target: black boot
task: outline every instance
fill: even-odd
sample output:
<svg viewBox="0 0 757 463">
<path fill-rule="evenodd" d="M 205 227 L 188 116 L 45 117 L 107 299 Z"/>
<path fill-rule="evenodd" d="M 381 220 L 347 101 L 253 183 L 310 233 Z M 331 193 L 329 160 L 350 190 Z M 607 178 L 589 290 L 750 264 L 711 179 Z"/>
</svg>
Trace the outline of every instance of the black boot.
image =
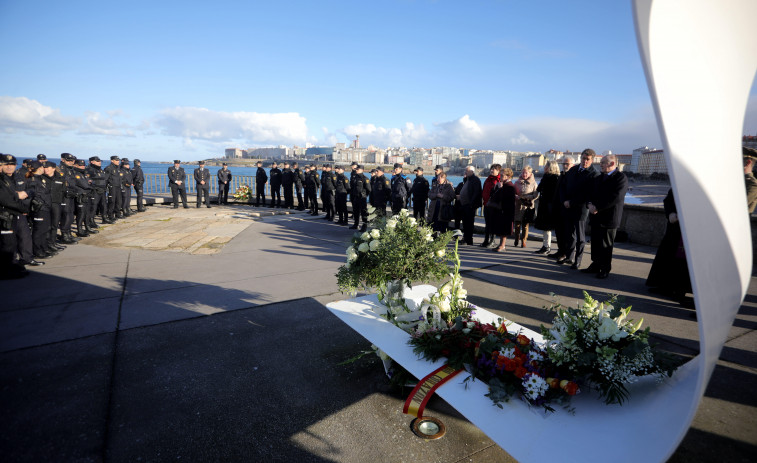
<svg viewBox="0 0 757 463">
<path fill-rule="evenodd" d="M 95 223 L 94 219 L 92 219 L 88 221 L 87 227 L 91 229 L 96 229 L 100 227 Z"/>
<path fill-rule="evenodd" d="M 91 235 L 99 233 L 99 231 L 92 228 L 91 228 L 90 224 L 86 224 L 84 227 L 86 232 Z"/>
</svg>

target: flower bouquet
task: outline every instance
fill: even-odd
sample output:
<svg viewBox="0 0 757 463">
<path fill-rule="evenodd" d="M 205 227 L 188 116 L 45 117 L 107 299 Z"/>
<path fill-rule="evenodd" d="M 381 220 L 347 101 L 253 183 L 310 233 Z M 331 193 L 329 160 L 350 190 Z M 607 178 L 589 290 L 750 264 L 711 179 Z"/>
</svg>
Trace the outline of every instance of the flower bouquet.
<svg viewBox="0 0 757 463">
<path fill-rule="evenodd" d="M 246 185 L 242 185 L 236 190 L 232 196 L 235 200 L 243 202 L 252 202 L 252 190 Z"/>
<path fill-rule="evenodd" d="M 564 308 L 559 303 L 549 308 L 557 313 L 552 328 L 540 327 L 546 342 L 545 350 L 547 356 L 564 374 L 583 379 L 595 387 L 607 404 L 621 404 L 629 398 L 626 385 L 637 381 L 640 376 L 654 374 L 662 378 L 671 376 L 678 365 L 669 354 L 653 349 L 649 342 L 649 327 L 639 332 L 643 319 L 636 322 L 626 319 L 632 307 L 619 308 L 616 296 L 603 303 L 595 300 L 584 290 L 584 302 L 576 308 Z"/>
</svg>

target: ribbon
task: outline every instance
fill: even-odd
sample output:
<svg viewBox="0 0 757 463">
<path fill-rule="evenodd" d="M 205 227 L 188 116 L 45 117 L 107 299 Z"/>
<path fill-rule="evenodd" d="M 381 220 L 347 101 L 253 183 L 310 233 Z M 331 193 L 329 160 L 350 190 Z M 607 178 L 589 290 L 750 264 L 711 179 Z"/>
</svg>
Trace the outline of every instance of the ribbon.
<svg viewBox="0 0 757 463">
<path fill-rule="evenodd" d="M 446 364 L 431 373 L 419 381 L 404 404 L 403 413 L 413 415 L 418 418 L 422 417 L 422 414 L 428 401 L 435 391 L 438 388 L 459 373 L 463 371 L 463 369 L 456 370 Z"/>
</svg>

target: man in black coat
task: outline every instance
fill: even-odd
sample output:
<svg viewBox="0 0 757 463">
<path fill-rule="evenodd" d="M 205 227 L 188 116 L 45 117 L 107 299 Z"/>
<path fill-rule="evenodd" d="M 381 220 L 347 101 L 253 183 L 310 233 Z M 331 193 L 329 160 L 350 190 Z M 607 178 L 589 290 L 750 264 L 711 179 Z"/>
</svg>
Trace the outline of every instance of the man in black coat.
<svg viewBox="0 0 757 463">
<path fill-rule="evenodd" d="M 587 203 L 592 192 L 594 178 L 599 175 L 592 163 L 596 153 L 591 149 L 586 149 L 582 152 L 580 164 L 572 167 L 565 176 L 563 184 L 559 192 L 561 201 L 564 207 L 565 221 L 566 228 L 565 233 L 565 247 L 566 255 L 557 261 L 558 264 L 571 264 L 571 269 L 576 269 L 580 266 L 585 246 L 585 227 L 589 212 Z"/>
<path fill-rule="evenodd" d="M 284 197 L 284 208 L 289 209 L 294 209 L 293 196 L 293 190 L 295 182 L 295 176 L 294 172 L 290 168 L 290 163 L 285 161 L 284 163 L 284 167 L 282 170 L 282 185 Z"/>
<path fill-rule="evenodd" d="M 367 228 L 367 218 L 366 199 L 371 190 L 369 179 L 363 175 L 363 165 L 357 165 L 353 176 L 351 177 L 350 182 L 351 190 L 350 195 L 353 206 L 354 225 L 348 228 L 356 230 L 362 217 L 363 223 L 361 231 L 365 231 Z"/>
<path fill-rule="evenodd" d="M 565 235 L 568 229 L 568 222 L 567 211 L 564 206 L 563 201 L 559 199 L 564 194 L 566 187 L 565 178 L 567 173 L 573 166 L 574 162 L 573 158 L 569 156 L 565 156 L 561 162 L 562 166 L 562 170 L 560 174 L 554 196 L 552 209 L 555 221 L 554 225 L 558 248 L 556 252 L 548 255 L 548 257 L 560 260 L 566 257 L 567 253 L 566 249 L 567 247 Z"/>
<path fill-rule="evenodd" d="M 224 204 L 228 204 L 228 194 L 231 183 L 232 175 L 231 171 L 228 168 L 228 164 L 223 162 L 222 168 L 217 171 L 218 187 L 218 196 L 217 201 L 219 205 Z"/>
<path fill-rule="evenodd" d="M 144 174 L 141 168 L 141 161 L 138 159 L 134 159 L 134 167 L 131 169 L 133 182 L 133 186 L 136 194 L 137 204 L 137 212 L 143 212 L 145 211 L 143 195 L 144 195 L 144 187 L 145 179 Z"/>
<path fill-rule="evenodd" d="M 307 207 L 303 200 L 302 191 L 305 179 L 303 172 L 300 169 L 297 162 L 294 162 L 292 165 L 294 177 L 295 192 L 297 196 L 298 203 L 297 210 L 303 211 Z"/>
<path fill-rule="evenodd" d="M 615 155 L 607 155 L 600 162 L 601 176 L 595 177 L 590 200 L 587 204 L 591 223 L 591 265 L 581 271 L 585 273 L 596 273 L 599 279 L 607 278 L 611 269 L 612 254 L 617 230 L 620 225 L 624 204 L 624 200 L 628 185 L 627 177 L 617 169 L 617 160 Z"/>
<path fill-rule="evenodd" d="M 262 166 L 262 162 L 258 160 L 257 164 L 256 179 L 255 183 L 256 187 L 256 199 L 255 206 L 265 206 L 265 186 L 268 180 L 268 176 L 263 167 Z M 262 204 L 260 202 L 262 196 Z"/>
<path fill-rule="evenodd" d="M 199 161 L 199 167 L 195 169 L 193 174 L 196 182 L 196 207 L 200 208 L 204 197 L 204 202 L 207 208 L 211 208 L 209 201 L 210 177 L 210 171 L 205 168 L 205 161 Z"/>
<path fill-rule="evenodd" d="M 188 208 L 186 194 L 186 174 L 184 170 L 180 165 L 180 160 L 174 160 L 174 166 L 169 168 L 167 173 L 172 194 L 173 200 L 173 208 L 178 208 L 179 193 L 181 195 L 181 199 L 184 208 Z"/>
<path fill-rule="evenodd" d="M 306 174 L 305 183 L 305 192 L 307 197 L 307 201 L 311 209 L 311 215 L 318 215 L 318 203 L 317 198 L 318 190 L 320 187 L 320 177 L 317 172 L 316 166 L 311 164 Z"/>
<path fill-rule="evenodd" d="M 376 209 L 376 214 L 379 216 L 385 216 L 387 203 L 391 201 L 391 187 L 390 180 L 385 175 L 382 168 L 379 166 L 376 170 L 376 175 L 369 180 L 369 183 L 371 187 L 369 197 L 370 204 Z"/>
<path fill-rule="evenodd" d="M 424 176 L 422 167 L 418 166 L 415 171 L 416 177 L 413 181 L 411 189 L 413 208 L 413 215 L 416 220 L 426 219 L 426 208 L 430 186 L 428 181 Z"/>
<path fill-rule="evenodd" d="M 330 164 L 324 164 L 322 171 L 321 182 L 321 198 L 324 211 L 326 213 L 325 220 L 333 220 L 335 213 L 335 203 L 336 177 L 336 173 L 332 171 Z"/>
<path fill-rule="evenodd" d="M 15 258 L 17 250 L 17 237 L 14 231 L 18 217 L 29 212 L 31 199 L 25 191 L 17 191 L 13 176 L 18 162 L 14 156 L 6 154 L 0 154 L 0 279 L 7 279 L 20 278 L 28 275 L 24 265 Z"/>
<path fill-rule="evenodd" d="M 456 199 L 462 205 L 462 218 L 463 242 L 467 245 L 473 245 L 473 238 L 475 214 L 478 208 L 482 207 L 482 186 L 479 177 L 475 175 L 475 168 L 472 166 L 467 166 L 465 173 L 466 181 Z"/>
<path fill-rule="evenodd" d="M 280 193 L 282 182 L 282 171 L 278 167 L 277 163 L 274 161 L 271 168 L 269 172 L 270 176 L 271 202 L 270 207 L 281 207 L 281 193 Z"/>
</svg>

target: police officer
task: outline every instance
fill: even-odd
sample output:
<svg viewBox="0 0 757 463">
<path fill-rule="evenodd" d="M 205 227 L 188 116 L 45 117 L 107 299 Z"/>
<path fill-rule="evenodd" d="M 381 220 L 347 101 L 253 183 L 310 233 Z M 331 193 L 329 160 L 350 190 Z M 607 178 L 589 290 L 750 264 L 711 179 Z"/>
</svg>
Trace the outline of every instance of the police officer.
<svg viewBox="0 0 757 463">
<path fill-rule="evenodd" d="M 271 199 L 271 203 L 270 207 L 281 207 L 281 196 L 280 192 L 282 183 L 282 173 L 278 166 L 276 162 L 274 161 L 271 168 L 269 172 L 270 176 Z"/>
<path fill-rule="evenodd" d="M 330 164 L 324 164 L 322 172 L 321 183 L 321 197 L 323 208 L 326 214 L 323 219 L 333 221 L 335 214 L 335 201 L 336 177 L 336 173 L 332 172 Z"/>
<path fill-rule="evenodd" d="M 309 209 L 309 198 L 307 190 L 307 180 L 310 174 L 310 165 L 305 165 L 303 169 L 302 178 L 303 191 L 304 201 L 303 200 L 304 209 Z"/>
<path fill-rule="evenodd" d="M 39 161 L 32 161 L 27 177 L 27 186 L 26 190 L 31 200 L 29 217 L 32 228 L 32 237 L 33 253 L 34 259 L 45 259 L 57 254 L 57 250 L 49 248 L 50 216 L 51 206 L 50 181 L 44 174 L 44 163 Z"/>
<path fill-rule="evenodd" d="M 285 161 L 284 163 L 284 167 L 282 170 L 282 183 L 284 198 L 284 208 L 289 209 L 294 209 L 293 200 L 293 191 L 295 180 L 295 174 L 290 168 L 289 162 Z"/>
<path fill-rule="evenodd" d="M 77 231 L 77 237 L 85 237 L 98 232 L 89 228 L 88 225 L 89 200 L 91 187 L 90 181 L 85 172 L 86 165 L 84 159 L 76 159 L 73 172 L 74 172 L 75 204 L 75 212 Z"/>
<path fill-rule="evenodd" d="M 262 166 L 262 162 L 258 160 L 257 164 L 256 179 L 256 199 L 255 206 L 265 206 L 265 186 L 268 180 L 268 176 Z M 261 201 L 261 196 L 262 198 L 262 204 Z"/>
<path fill-rule="evenodd" d="M 133 185 L 133 178 L 130 166 L 130 161 L 126 158 L 122 158 L 120 167 L 122 174 L 121 180 L 122 192 L 122 205 L 123 215 L 126 217 L 131 216 L 133 212 L 130 208 L 131 206 L 131 193 Z"/>
<path fill-rule="evenodd" d="M 391 200 L 391 188 L 389 179 L 384 175 L 383 168 L 379 166 L 376 170 L 375 176 L 372 180 L 371 197 L 372 201 L 371 204 L 376 210 L 377 216 L 385 216 L 387 203 Z"/>
<path fill-rule="evenodd" d="M 357 229 L 361 218 L 362 218 L 363 222 L 361 230 L 364 231 L 367 229 L 367 214 L 366 199 L 371 188 L 369 180 L 363 173 L 363 165 L 356 165 L 355 174 L 350 181 L 351 191 L 351 196 L 353 207 L 353 215 L 355 219 L 354 224 L 350 229 Z"/>
<path fill-rule="evenodd" d="M 108 223 L 115 223 L 117 214 L 121 209 L 122 198 L 121 189 L 121 181 L 122 173 L 120 169 L 120 158 L 115 155 L 110 157 L 111 163 L 103 169 L 106 181 L 107 203 L 107 211 Z"/>
<path fill-rule="evenodd" d="M 358 163 L 353 161 L 350 166 L 351 170 L 349 179 L 350 181 L 351 186 L 352 184 L 353 179 L 356 175 L 356 168 L 358 164 L 356 164 Z M 353 205 L 351 218 L 354 217 L 355 209 L 354 201 L 352 200 L 351 187 L 350 190 L 350 201 Z"/>
<path fill-rule="evenodd" d="M 411 187 L 412 186 L 409 180 L 402 173 L 403 169 L 401 163 L 394 163 L 394 174 L 391 181 L 391 189 L 392 211 L 393 214 L 398 214 L 400 210 L 406 207 Z"/>
<path fill-rule="evenodd" d="M 186 174 L 184 170 L 180 165 L 181 160 L 174 160 L 174 166 L 169 168 L 167 173 L 172 194 L 173 200 L 173 208 L 178 208 L 179 194 L 181 198 L 184 208 L 188 208 L 186 196 Z"/>
<path fill-rule="evenodd" d="M 68 152 L 61 154 L 61 172 L 64 178 L 65 192 L 65 196 L 61 216 L 61 221 L 60 230 L 63 237 L 63 242 L 67 244 L 73 244 L 79 240 L 74 238 L 71 229 L 75 216 L 76 206 L 76 174 L 73 167 L 76 158 Z"/>
<path fill-rule="evenodd" d="M 311 215 L 318 215 L 318 208 L 317 195 L 320 184 L 320 179 L 315 166 L 311 164 L 305 183 L 305 190 L 311 209 Z"/>
<path fill-rule="evenodd" d="M 14 229 L 19 215 L 28 213 L 31 201 L 26 191 L 17 191 L 13 176 L 16 169 L 17 161 L 14 156 L 6 154 L 0 154 L 0 279 L 8 279 L 21 278 L 28 275 L 23 264 L 15 258 L 17 247 L 17 239 Z"/>
<path fill-rule="evenodd" d="M 199 161 L 199 167 L 194 170 L 194 178 L 196 182 L 196 207 L 201 208 L 203 194 L 206 207 L 210 208 L 209 198 L 210 178 L 210 173 L 208 169 L 205 169 L 205 161 Z"/>
<path fill-rule="evenodd" d="M 418 220 L 425 219 L 426 213 L 426 208 L 430 186 L 428 181 L 424 176 L 422 167 L 419 166 L 415 169 L 416 177 L 413 181 L 411 189 L 414 219 Z"/>
<path fill-rule="evenodd" d="M 297 210 L 302 211 L 306 209 L 307 205 L 303 201 L 302 190 L 305 180 L 304 173 L 300 170 L 297 161 L 292 164 L 293 169 L 295 190 L 297 197 L 298 203 Z"/>
<path fill-rule="evenodd" d="M 228 168 L 228 164 L 224 162 L 221 169 L 219 169 L 217 173 L 218 185 L 218 204 L 228 204 L 228 194 L 231 183 L 232 175 L 231 171 Z"/>
<path fill-rule="evenodd" d="M 336 173 L 335 190 L 335 210 L 338 217 L 337 223 L 341 225 L 348 225 L 347 197 L 350 190 L 350 183 L 348 178 L 344 174 L 344 170 L 342 166 L 336 166 L 335 169 Z"/>
<path fill-rule="evenodd" d="M 89 203 L 88 222 L 89 228 L 94 229 L 99 228 L 94 219 L 100 212 L 102 223 L 109 223 L 106 217 L 107 205 L 105 193 L 106 191 L 106 176 L 101 167 L 101 159 L 97 156 L 89 157 L 89 164 L 86 170 L 86 174 L 91 182 L 90 199 Z"/>
<path fill-rule="evenodd" d="M 144 212 L 145 210 L 143 197 L 144 193 L 144 187 L 145 179 L 144 174 L 141 168 L 141 162 L 139 159 L 135 159 L 133 168 L 131 169 L 133 182 L 133 186 L 136 194 L 137 202 L 137 212 Z"/>
<path fill-rule="evenodd" d="M 368 196 L 368 204 L 369 204 L 373 205 L 374 201 L 374 197 L 376 190 L 375 185 L 377 170 L 376 168 L 370 170 L 370 173 L 369 182 L 371 186 L 371 191 Z"/>
<path fill-rule="evenodd" d="M 62 250 L 66 248 L 61 237 L 59 241 L 58 234 L 58 230 L 60 226 L 63 204 L 65 201 L 65 178 L 54 162 L 50 161 L 45 161 L 45 175 L 50 179 L 51 203 L 50 230 L 48 235 L 49 241 L 48 249 L 55 249 Z"/>
</svg>

